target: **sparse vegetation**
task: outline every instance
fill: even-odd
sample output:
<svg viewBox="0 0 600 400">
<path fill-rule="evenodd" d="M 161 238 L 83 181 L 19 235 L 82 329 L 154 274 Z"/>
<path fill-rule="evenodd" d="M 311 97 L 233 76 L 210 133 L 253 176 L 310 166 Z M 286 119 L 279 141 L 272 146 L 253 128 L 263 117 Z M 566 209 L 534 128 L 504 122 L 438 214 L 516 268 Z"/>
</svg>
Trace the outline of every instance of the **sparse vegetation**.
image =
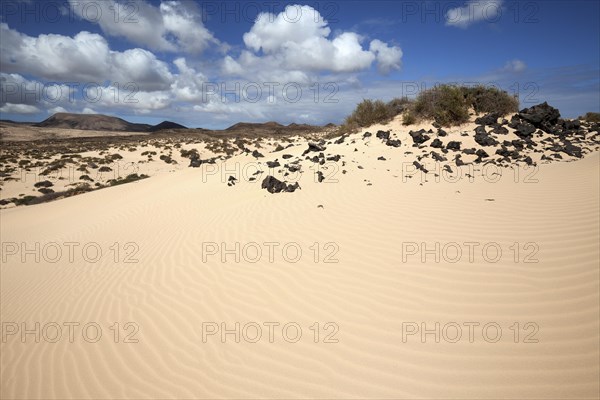
<svg viewBox="0 0 600 400">
<path fill-rule="evenodd" d="M 110 186 L 114 186 L 118 185 L 132 182 L 143 179 L 148 178 L 148 175 L 143 174 L 139 175 L 136 173 L 128 175 L 124 178 L 116 179 L 109 180 L 108 183 Z"/>
<path fill-rule="evenodd" d="M 395 98 L 386 103 L 380 100 L 371 100 L 367 99 L 358 104 L 352 114 L 346 118 L 345 122 L 338 128 L 338 133 L 345 134 L 354 132 L 363 127 L 367 127 L 377 123 L 386 123 L 390 121 L 397 115 L 402 113 L 411 108 L 413 101 L 405 97 L 401 98 Z"/>
<path fill-rule="evenodd" d="M 422 91 L 418 96 L 413 106 L 408 108 L 404 115 L 404 125 L 410 125 L 422 119 L 432 119 L 439 124 L 445 126 L 459 125 L 469 120 L 469 113 L 471 109 L 476 113 L 496 113 L 502 116 L 512 113 L 518 112 L 519 104 L 518 99 L 495 87 L 488 87 L 481 85 L 471 87 L 448 85 L 441 85 Z"/>
<path fill-rule="evenodd" d="M 600 123 L 600 113 L 596 112 L 588 112 L 583 116 L 578 118 L 589 122 L 596 123 Z"/>
</svg>

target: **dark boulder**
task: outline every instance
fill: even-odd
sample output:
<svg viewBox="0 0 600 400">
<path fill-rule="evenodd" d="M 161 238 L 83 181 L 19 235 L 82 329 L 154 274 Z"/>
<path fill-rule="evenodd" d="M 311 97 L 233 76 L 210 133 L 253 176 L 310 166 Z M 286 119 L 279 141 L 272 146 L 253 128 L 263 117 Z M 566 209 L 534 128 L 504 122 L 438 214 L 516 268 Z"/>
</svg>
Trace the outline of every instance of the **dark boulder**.
<svg viewBox="0 0 600 400">
<path fill-rule="evenodd" d="M 423 134 L 427 132 L 423 129 L 420 130 L 415 132 L 416 131 L 410 131 L 409 134 L 412 138 L 414 143 L 418 145 L 423 143 L 430 139 L 431 138 L 427 135 Z"/>
<path fill-rule="evenodd" d="M 493 146 L 497 144 L 498 144 L 498 142 L 486 132 L 484 127 L 482 126 L 478 126 L 475 131 L 476 133 L 474 138 L 476 142 L 482 146 Z"/>
<path fill-rule="evenodd" d="M 493 112 L 485 115 L 476 119 L 475 118 L 475 123 L 479 125 L 486 125 L 490 126 L 495 125 L 497 124 L 497 120 L 501 117 L 500 113 Z"/>
<path fill-rule="evenodd" d="M 480 159 L 489 157 L 489 155 L 485 150 L 481 149 L 478 149 L 475 154 L 480 158 Z"/>
<path fill-rule="evenodd" d="M 199 158 L 191 158 L 190 161 L 189 167 L 196 168 L 200 167 L 200 165 L 204 162 Z"/>
<path fill-rule="evenodd" d="M 389 139 L 386 141 L 386 145 L 388 146 L 395 147 L 400 147 L 401 143 L 401 141 L 399 140 L 395 140 Z"/>
<path fill-rule="evenodd" d="M 557 123 L 560 116 L 559 110 L 555 108 L 548 105 L 546 101 L 544 103 L 533 106 L 529 108 L 524 109 L 519 112 L 519 116 L 524 120 L 530 123 L 536 127 L 545 130 L 551 127 Z"/>
<path fill-rule="evenodd" d="M 326 148 L 323 146 L 322 145 L 310 142 L 308 145 L 309 146 L 307 150 L 304 151 L 302 155 L 305 155 L 309 153 L 310 152 L 323 152 Z"/>
<path fill-rule="evenodd" d="M 428 173 L 428 170 L 421 164 L 417 161 L 413 161 L 413 165 L 419 170 L 420 170 L 425 173 Z"/>
<path fill-rule="evenodd" d="M 260 158 L 264 157 L 263 154 L 262 154 L 256 150 L 255 149 L 252 153 L 252 156 L 256 158 Z"/>
<path fill-rule="evenodd" d="M 376 137 L 383 140 L 388 140 L 390 136 L 390 131 L 384 131 L 380 130 L 376 133 Z"/>
<path fill-rule="evenodd" d="M 460 151 L 461 146 L 461 142 L 455 141 L 450 141 L 446 146 L 447 149 L 449 150 Z"/>
<path fill-rule="evenodd" d="M 447 159 L 441 155 L 435 152 L 436 151 L 431 151 L 431 153 L 430 153 L 434 161 L 440 162 L 441 161 L 447 161 Z"/>
<path fill-rule="evenodd" d="M 437 138 L 435 139 L 434 139 L 430 145 L 431 147 L 436 148 L 443 148 L 443 143 Z"/>
<path fill-rule="evenodd" d="M 324 179 L 325 181 L 325 177 L 324 174 L 320 171 L 318 171 L 317 173 L 316 171 L 318 182 L 321 183 Z"/>
<path fill-rule="evenodd" d="M 300 188 L 298 183 L 293 184 L 287 184 L 279 180 L 274 177 L 269 175 L 263 181 L 261 185 L 262 188 L 267 190 L 270 193 L 290 192 L 294 192 L 295 190 Z"/>
</svg>

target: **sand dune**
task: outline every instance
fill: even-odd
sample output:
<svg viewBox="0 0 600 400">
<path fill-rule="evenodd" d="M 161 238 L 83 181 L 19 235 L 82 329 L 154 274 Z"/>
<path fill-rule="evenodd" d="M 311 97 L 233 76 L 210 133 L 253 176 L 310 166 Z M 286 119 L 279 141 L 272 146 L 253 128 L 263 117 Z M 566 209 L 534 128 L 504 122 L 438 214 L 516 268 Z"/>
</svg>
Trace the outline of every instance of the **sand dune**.
<svg viewBox="0 0 600 400">
<path fill-rule="evenodd" d="M 587 398 L 597 398 L 599 391 L 599 279 L 599 156 L 597 151 L 578 161 L 542 164 L 534 171 L 518 165 L 519 176 L 508 167 L 494 184 L 476 165 L 473 179 L 438 180 L 432 175 L 403 178 L 414 157 L 359 133 L 328 149 L 347 162 L 344 168 L 323 170 L 327 180 L 318 184 L 308 163 L 303 165 L 299 191 L 272 195 L 260 188 L 261 179 L 248 181 L 258 161 L 246 153 L 219 164 L 186 169 L 45 204 L 0 210 L 3 251 L 1 298 L 3 333 L 1 365 L 1 398 Z M 307 142 L 300 139 L 294 147 L 266 156 L 270 161 L 287 153 L 301 157 Z M 30 255 L 21 260 L 22 242 L 31 248 L 40 242 L 40 262 Z M 409 130 L 395 122 L 388 126 L 406 144 Z M 30 329 L 40 322 L 40 342 L 31 333 L 21 339 L 23 324 Z M 221 338 L 221 323 L 232 331 L 239 322 L 240 343 L 232 332 Z M 83 335 L 83 325 L 97 323 L 103 333 L 96 343 L 94 325 Z M 72 344 L 64 323 L 78 322 Z M 56 242 L 64 254 L 54 263 L 51 242 Z M 58 342 L 52 343 L 54 323 L 64 327 Z M 240 178 L 234 187 L 225 185 L 233 170 Z M 71 263 L 65 243 L 78 243 Z M 466 243 L 477 242 L 472 261 Z M 94 261 L 96 247 L 102 249 L 103 256 Z M 89 251 L 86 261 L 80 249 L 86 244 Z M 273 323 L 273 341 L 269 340 L 269 323 Z M 261 327 L 262 337 L 255 339 L 256 326 Z M 423 326 L 435 332 L 421 336 Z M 453 263 L 456 248 L 463 254 Z M 295 342 L 297 326 L 303 335 Z M 271 263 L 269 246 L 275 246 Z"/>
</svg>

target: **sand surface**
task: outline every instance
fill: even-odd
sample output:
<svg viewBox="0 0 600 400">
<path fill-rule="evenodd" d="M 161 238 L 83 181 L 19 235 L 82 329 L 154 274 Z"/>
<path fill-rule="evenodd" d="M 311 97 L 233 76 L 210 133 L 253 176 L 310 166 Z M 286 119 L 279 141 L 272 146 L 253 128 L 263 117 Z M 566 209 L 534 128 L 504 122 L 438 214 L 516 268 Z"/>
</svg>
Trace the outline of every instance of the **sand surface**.
<svg viewBox="0 0 600 400">
<path fill-rule="evenodd" d="M 346 167 L 324 166 L 325 182 L 318 183 L 307 163 L 298 181 L 303 188 L 293 193 L 270 194 L 260 188 L 261 178 L 250 182 L 258 161 L 249 155 L 234 156 L 225 163 L 181 170 L 44 204 L 0 210 L 2 259 L 0 307 L 3 330 L 0 364 L 1 398 L 430 398 L 599 398 L 600 229 L 599 156 L 597 151 L 578 161 L 540 164 L 534 169 L 502 169 L 500 178 L 477 167 L 457 182 L 418 174 L 405 178 L 411 158 L 402 151 L 355 134 L 331 154 L 342 154 Z M 300 156 L 307 146 L 305 141 L 280 153 Z M 33 250 L 39 242 L 39 263 L 33 254 L 22 254 L 24 244 Z M 233 332 L 239 322 L 239 344 L 234 332 L 221 337 L 223 327 Z M 238 184 L 226 186 L 229 176 L 238 173 Z M 72 261 L 66 243 L 76 243 Z M 73 338 L 69 338 L 68 323 L 75 323 Z M 476 242 L 471 260 L 467 243 Z M 39 323 L 40 339 L 36 342 L 35 323 Z M 103 255 L 95 260 L 98 247 Z"/>
</svg>

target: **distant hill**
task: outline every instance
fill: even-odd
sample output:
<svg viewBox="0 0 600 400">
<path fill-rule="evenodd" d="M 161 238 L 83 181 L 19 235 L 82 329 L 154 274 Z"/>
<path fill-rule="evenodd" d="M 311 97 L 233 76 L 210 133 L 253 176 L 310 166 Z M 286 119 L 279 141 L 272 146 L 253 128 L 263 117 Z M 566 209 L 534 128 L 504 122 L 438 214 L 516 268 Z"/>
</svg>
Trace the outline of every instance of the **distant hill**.
<svg viewBox="0 0 600 400">
<path fill-rule="evenodd" d="M 106 115 L 97 114 L 56 113 L 42 122 L 31 124 L 31 126 L 38 127 L 87 130 L 123 132 L 145 132 L 152 133 L 167 130 L 185 130 L 190 129 L 185 126 L 171 121 L 164 121 L 154 126 L 148 124 L 132 123 L 120 118 Z M 278 134 L 295 133 L 299 134 L 320 131 L 322 127 L 305 124 L 300 124 L 292 123 L 286 126 L 273 121 L 262 123 L 239 122 L 223 130 L 208 130 L 199 128 L 194 131 L 219 132 L 233 134 Z"/>
<path fill-rule="evenodd" d="M 182 125 L 169 121 L 164 121 L 147 129 L 148 132 L 156 132 L 161 130 L 174 129 L 188 129 L 188 128 Z"/>
<path fill-rule="evenodd" d="M 284 125 L 280 124 L 276 122 L 271 121 L 264 123 L 256 123 L 240 122 L 233 125 L 225 129 L 227 131 L 234 131 L 246 129 L 249 130 L 262 129 L 260 130 L 267 129 L 271 129 L 284 128 Z"/>
<path fill-rule="evenodd" d="M 225 129 L 226 132 L 255 133 L 295 133 L 305 133 L 318 131 L 322 129 L 322 127 L 313 125 L 292 123 L 286 126 L 273 121 L 262 123 L 253 123 L 243 122 L 237 123 Z"/>
<path fill-rule="evenodd" d="M 56 113 L 47 119 L 34 125 L 40 127 L 58 128 L 69 129 L 94 130 L 99 130 L 133 132 L 144 132 L 149 130 L 153 126 L 146 124 L 131 123 L 120 118 L 99 114 L 84 114 L 62 113 Z"/>
</svg>

